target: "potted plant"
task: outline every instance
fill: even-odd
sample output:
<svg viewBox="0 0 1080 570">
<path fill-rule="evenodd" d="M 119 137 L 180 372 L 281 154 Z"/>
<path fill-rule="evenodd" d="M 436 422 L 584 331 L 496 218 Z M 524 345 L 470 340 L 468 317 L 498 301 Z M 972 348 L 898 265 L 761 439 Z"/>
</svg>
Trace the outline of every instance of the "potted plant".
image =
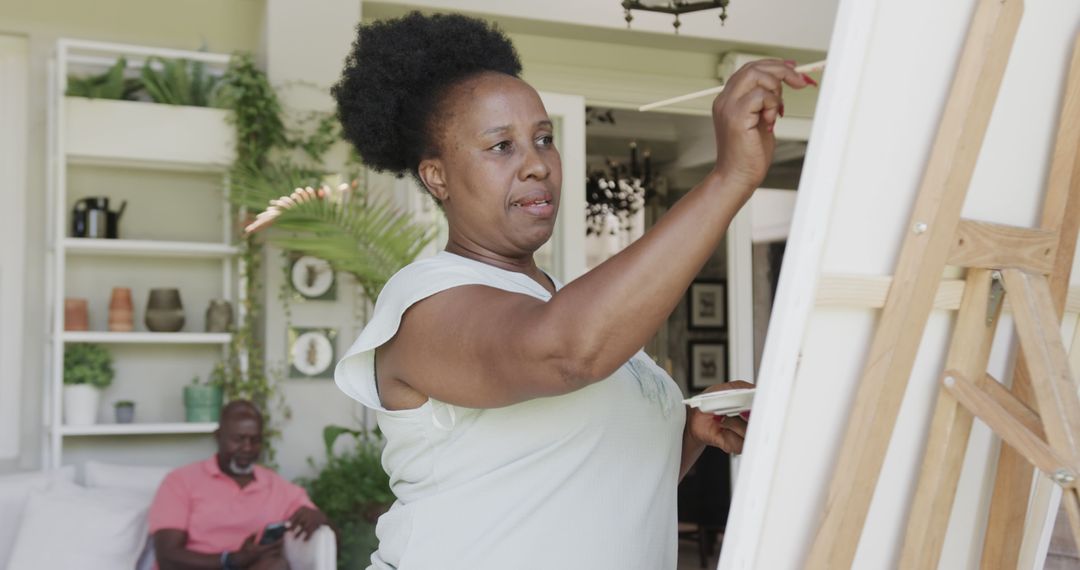
<svg viewBox="0 0 1080 570">
<path fill-rule="evenodd" d="M 111 356 L 106 349 L 96 344 L 76 343 L 66 346 L 64 357 L 64 383 L 63 414 L 65 425 L 91 425 L 96 423 L 101 390 L 109 386 L 114 376 Z"/>
<path fill-rule="evenodd" d="M 184 387 L 183 393 L 186 422 L 218 422 L 223 401 L 223 385 L 225 373 L 224 363 L 218 363 L 208 377 L 206 383 L 201 383 L 198 374 L 192 379 L 192 383 Z"/>
<path fill-rule="evenodd" d="M 338 568 L 343 569 L 362 569 L 368 566 L 371 553 L 377 548 L 378 542 L 374 532 L 376 520 L 387 510 L 395 498 L 390 488 L 389 477 L 382 466 L 381 455 L 385 441 L 377 430 L 370 432 L 330 425 L 325 427 L 323 433 L 327 462 L 314 478 L 297 480 L 298 484 L 305 487 L 311 499 L 329 518 L 339 537 Z M 355 439 L 355 446 L 341 453 L 334 453 L 334 442 L 343 434 L 351 434 Z M 308 463 L 315 468 L 314 461 L 309 458 Z"/>
<path fill-rule="evenodd" d="M 125 400 L 114 402 L 114 412 L 116 424 L 126 424 L 134 422 L 135 404 L 133 401 Z"/>
</svg>

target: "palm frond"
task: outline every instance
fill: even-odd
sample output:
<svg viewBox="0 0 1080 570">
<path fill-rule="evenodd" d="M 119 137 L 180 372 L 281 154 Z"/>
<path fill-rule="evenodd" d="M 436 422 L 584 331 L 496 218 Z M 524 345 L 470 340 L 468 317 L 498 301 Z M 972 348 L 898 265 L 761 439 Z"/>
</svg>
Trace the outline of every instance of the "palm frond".
<svg viewBox="0 0 1080 570">
<path fill-rule="evenodd" d="M 318 173 L 290 166 L 258 169 L 248 166 L 238 168 L 232 178 L 233 204 L 253 212 L 260 212 L 273 203 L 287 204 L 286 208 L 273 206 L 279 212 L 273 220 L 274 231 L 266 234 L 267 241 L 285 249 L 325 259 L 337 270 L 346 272 L 354 276 L 369 298 L 374 299 L 388 279 L 397 271 L 412 261 L 434 238 L 433 229 L 415 222 L 410 215 L 400 212 L 384 201 L 375 199 L 360 188 L 338 191 L 322 186 L 322 197 L 314 198 L 316 191 L 311 189 L 312 199 L 299 200 L 287 199 L 290 189 L 318 185 Z"/>
</svg>

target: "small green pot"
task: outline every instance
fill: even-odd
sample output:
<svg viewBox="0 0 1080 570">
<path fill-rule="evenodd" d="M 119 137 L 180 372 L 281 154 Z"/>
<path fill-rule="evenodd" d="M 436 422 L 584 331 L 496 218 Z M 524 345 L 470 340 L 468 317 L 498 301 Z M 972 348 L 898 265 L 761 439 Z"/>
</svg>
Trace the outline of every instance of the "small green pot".
<svg viewBox="0 0 1080 570">
<path fill-rule="evenodd" d="M 187 422 L 215 422 L 219 420 L 223 399 L 222 387 L 218 386 L 189 385 L 184 387 L 184 403 Z"/>
</svg>

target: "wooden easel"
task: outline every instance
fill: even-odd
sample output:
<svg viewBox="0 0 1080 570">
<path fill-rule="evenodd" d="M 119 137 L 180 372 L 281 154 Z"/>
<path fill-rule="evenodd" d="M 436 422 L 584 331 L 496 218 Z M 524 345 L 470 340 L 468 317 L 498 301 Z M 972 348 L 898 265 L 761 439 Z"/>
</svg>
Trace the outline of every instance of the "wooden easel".
<svg viewBox="0 0 1080 570">
<path fill-rule="evenodd" d="M 1008 527 L 1025 516 L 1032 464 L 1061 485 L 1074 536 L 1080 545 L 1080 496 L 1076 493 L 1080 471 L 1080 398 L 1070 373 L 1059 329 L 1080 221 L 1080 43 L 1075 46 L 1039 230 L 960 220 L 960 214 L 1023 11 L 1023 0 L 979 0 L 969 29 L 889 291 L 874 337 L 831 483 L 823 519 L 805 566 L 817 570 L 850 569 L 944 266 L 967 267 L 966 284 L 933 417 L 926 453 L 901 555 L 900 568 L 937 569 L 974 415 L 981 418 L 1004 442 L 982 568 L 1015 568 L 1022 532 Z M 1010 299 L 1021 348 L 1011 392 L 985 373 L 1005 293 Z"/>
</svg>

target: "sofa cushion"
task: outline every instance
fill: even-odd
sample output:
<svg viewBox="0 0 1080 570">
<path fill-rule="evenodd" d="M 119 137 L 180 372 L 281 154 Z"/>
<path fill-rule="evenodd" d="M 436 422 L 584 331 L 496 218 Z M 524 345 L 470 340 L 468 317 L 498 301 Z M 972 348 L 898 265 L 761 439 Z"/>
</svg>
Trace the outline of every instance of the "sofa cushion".
<svg viewBox="0 0 1080 570">
<path fill-rule="evenodd" d="M 114 570 L 134 567 L 146 541 L 148 504 L 145 493 L 108 489 L 88 489 L 72 484 L 55 483 L 50 489 L 33 491 L 27 503 L 22 522 L 8 565 L 8 570 L 34 570 L 78 568 L 82 570 Z"/>
<path fill-rule="evenodd" d="M 48 489 L 57 481 L 73 482 L 75 475 L 75 470 L 73 466 L 66 466 L 55 471 L 45 472 L 22 473 L 0 476 L 0 562 L 6 561 L 10 556 L 23 516 L 28 499 L 32 491 Z"/>
<path fill-rule="evenodd" d="M 136 466 L 105 463 L 96 461 L 86 461 L 84 469 L 84 485 L 88 488 L 98 488 L 121 489 L 146 493 L 152 496 L 157 490 L 165 476 L 170 472 L 171 468 L 154 466 Z"/>
</svg>

